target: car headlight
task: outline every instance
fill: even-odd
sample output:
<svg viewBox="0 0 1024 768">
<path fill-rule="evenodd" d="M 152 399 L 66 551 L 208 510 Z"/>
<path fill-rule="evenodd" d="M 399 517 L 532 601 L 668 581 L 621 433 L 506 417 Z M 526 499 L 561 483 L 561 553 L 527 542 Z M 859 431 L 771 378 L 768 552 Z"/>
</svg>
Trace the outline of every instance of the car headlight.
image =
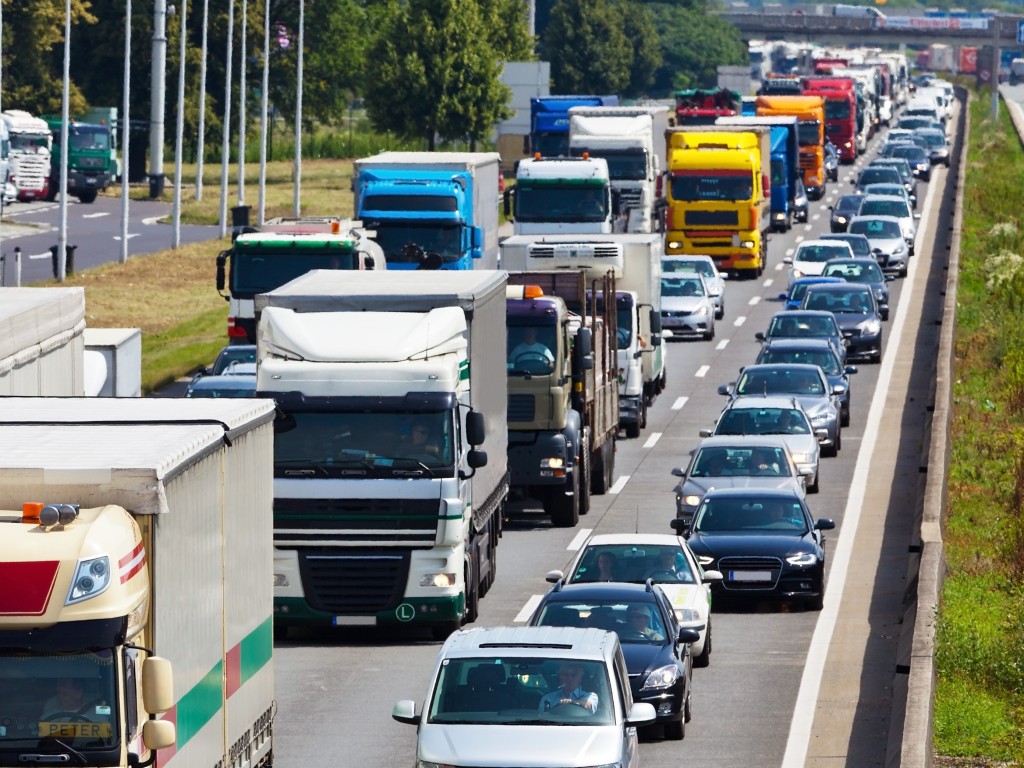
<svg viewBox="0 0 1024 768">
<path fill-rule="evenodd" d="M 641 687 L 641 691 L 660 689 L 673 686 L 677 682 L 679 675 L 678 667 L 674 664 L 664 666 L 652 671 L 647 677 Z"/>
<path fill-rule="evenodd" d="M 706 568 L 711 565 L 715 562 L 715 558 L 713 556 L 703 555 L 698 555 L 697 558 L 698 561 L 701 566 Z"/>
<path fill-rule="evenodd" d="M 810 416 L 812 425 L 823 425 L 827 423 L 830 415 L 827 411 L 822 411 L 816 414 Z"/>
<path fill-rule="evenodd" d="M 875 319 L 871 319 L 861 324 L 860 327 L 863 334 L 873 335 L 879 333 L 881 329 L 881 326 L 879 321 Z"/>
<path fill-rule="evenodd" d="M 700 503 L 702 497 L 699 495 L 694 495 L 690 494 L 683 497 L 683 504 L 686 506 L 695 506 Z"/>
<path fill-rule="evenodd" d="M 843 216 L 836 216 L 835 218 L 836 222 L 842 224 L 846 224 L 847 222 L 847 217 Z"/>
<path fill-rule="evenodd" d="M 901 255 L 907 253 L 907 247 L 905 243 L 901 243 L 895 247 L 893 251 L 893 255 Z"/>
<path fill-rule="evenodd" d="M 692 313 L 694 317 L 702 317 L 706 316 L 708 312 L 706 306 L 702 306 L 696 310 Z"/>
<path fill-rule="evenodd" d="M 807 463 L 809 460 L 809 454 L 805 452 L 794 452 L 792 456 L 794 463 L 798 464 L 803 463 Z"/>
<path fill-rule="evenodd" d="M 816 555 L 813 553 L 799 553 L 801 554 L 792 555 L 786 558 L 787 561 L 790 565 L 804 567 L 816 564 L 818 560 Z"/>
<path fill-rule="evenodd" d="M 691 608 L 677 608 L 674 609 L 675 615 L 679 623 L 699 623 L 703 622 L 703 618 L 701 614 L 697 609 Z"/>
<path fill-rule="evenodd" d="M 794 267 L 791 271 L 792 278 L 796 279 L 804 276 L 804 273 L 800 270 Z"/>
</svg>

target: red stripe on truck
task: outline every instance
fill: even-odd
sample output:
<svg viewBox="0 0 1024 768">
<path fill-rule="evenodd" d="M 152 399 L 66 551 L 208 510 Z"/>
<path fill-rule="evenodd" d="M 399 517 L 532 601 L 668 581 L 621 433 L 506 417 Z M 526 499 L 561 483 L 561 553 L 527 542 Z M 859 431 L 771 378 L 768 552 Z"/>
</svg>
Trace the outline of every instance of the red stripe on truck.
<svg viewBox="0 0 1024 768">
<path fill-rule="evenodd" d="M 0 615 L 11 616 L 39 616 L 45 613 L 51 596 L 59 566 L 59 561 L 33 561 L 29 562 L 0 562 L 0 582 L 4 587 L 0 592 Z"/>
</svg>

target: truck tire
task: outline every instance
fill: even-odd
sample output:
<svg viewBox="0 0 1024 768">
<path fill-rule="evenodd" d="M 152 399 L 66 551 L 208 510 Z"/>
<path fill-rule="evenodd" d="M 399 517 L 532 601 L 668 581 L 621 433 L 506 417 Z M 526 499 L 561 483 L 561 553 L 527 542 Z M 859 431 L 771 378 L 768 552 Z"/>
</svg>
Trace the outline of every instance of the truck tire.
<svg viewBox="0 0 1024 768">
<path fill-rule="evenodd" d="M 56 199 L 57 193 L 57 186 L 51 182 L 48 186 L 47 191 L 45 197 L 46 201 L 52 202 Z"/>
<path fill-rule="evenodd" d="M 95 200 L 97 196 L 97 190 L 91 189 L 79 193 L 77 196 L 80 202 L 84 204 L 92 204 Z"/>
<path fill-rule="evenodd" d="M 435 640 L 442 641 L 446 640 L 452 633 L 461 628 L 461 621 L 454 620 L 437 624 L 431 626 L 431 632 L 432 636 Z"/>
<path fill-rule="evenodd" d="M 466 563 L 465 581 L 466 587 L 466 608 L 464 620 L 466 624 L 474 622 L 478 619 L 479 615 L 480 583 L 480 578 L 478 561 L 471 561 Z"/>
<path fill-rule="evenodd" d="M 578 484 L 579 474 L 573 471 L 571 478 L 572 495 L 567 495 L 564 488 L 551 488 L 546 496 L 544 503 L 545 512 L 550 516 L 554 526 L 562 528 L 569 527 L 575 527 L 579 521 L 579 491 Z"/>
<path fill-rule="evenodd" d="M 610 487 L 614 471 L 614 443 L 612 439 L 608 439 L 593 454 L 591 469 L 591 492 L 595 495 L 605 495 Z"/>
<path fill-rule="evenodd" d="M 644 429 L 647 427 L 648 415 L 648 397 L 646 393 L 641 396 L 641 408 L 639 425 L 640 429 Z"/>
</svg>

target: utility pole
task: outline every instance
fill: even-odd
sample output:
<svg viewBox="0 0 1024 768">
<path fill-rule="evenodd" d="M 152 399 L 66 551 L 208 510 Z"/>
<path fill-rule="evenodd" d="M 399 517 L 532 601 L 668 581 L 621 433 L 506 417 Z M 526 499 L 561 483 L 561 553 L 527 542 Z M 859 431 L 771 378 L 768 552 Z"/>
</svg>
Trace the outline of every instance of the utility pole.
<svg viewBox="0 0 1024 768">
<path fill-rule="evenodd" d="M 166 34 L 166 18 L 168 11 L 166 0 L 154 0 L 154 25 L 152 42 L 151 93 L 150 131 L 150 164 L 149 169 L 150 197 L 154 199 L 159 198 L 163 192 L 165 178 L 163 170 L 164 136 L 165 77 L 167 39 Z"/>
</svg>

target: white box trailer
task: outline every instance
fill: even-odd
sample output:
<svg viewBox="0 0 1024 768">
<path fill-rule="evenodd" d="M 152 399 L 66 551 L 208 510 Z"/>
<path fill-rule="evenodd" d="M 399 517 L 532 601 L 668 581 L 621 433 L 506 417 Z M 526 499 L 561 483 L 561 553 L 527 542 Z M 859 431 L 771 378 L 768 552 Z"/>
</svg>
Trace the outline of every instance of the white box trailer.
<svg viewBox="0 0 1024 768">
<path fill-rule="evenodd" d="M 85 289 L 75 287 L 27 288 L 0 288 L 0 395 L 43 396 L 80 396 L 84 394 Z"/>
<path fill-rule="evenodd" d="M 137 328 L 86 328 L 85 335 L 86 374 L 87 379 L 86 394 L 90 396 L 111 397 L 137 397 L 141 395 L 141 359 L 142 353 L 141 330 Z"/>
<path fill-rule="evenodd" d="M 263 766 L 272 763 L 273 684 L 272 569 L 272 455 L 274 403 L 267 400 L 12 398 L 4 402 L 7 423 L 0 421 L 0 566 L 4 584 L 0 600 L 0 716 L 7 725 L 0 729 L 0 767 L 57 763 L 130 767 L 151 756 L 146 744 L 160 748 L 160 766 Z M 73 677 L 96 697 L 73 718 L 46 714 L 44 701 L 64 677 Z M 153 686 L 151 661 L 166 666 L 173 667 L 173 685 Z M 43 505 L 58 505 L 49 520 Z"/>
</svg>

